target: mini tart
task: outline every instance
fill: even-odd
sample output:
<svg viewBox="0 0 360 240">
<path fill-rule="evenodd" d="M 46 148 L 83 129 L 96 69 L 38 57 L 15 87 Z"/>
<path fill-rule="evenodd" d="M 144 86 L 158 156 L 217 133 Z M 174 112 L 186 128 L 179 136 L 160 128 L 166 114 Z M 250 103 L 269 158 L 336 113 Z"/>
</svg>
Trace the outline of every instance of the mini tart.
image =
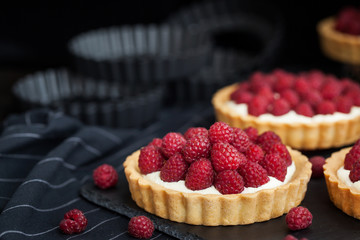
<svg viewBox="0 0 360 240">
<path fill-rule="evenodd" d="M 360 65 L 360 36 L 356 36 L 339 32 L 335 30 L 335 21 L 336 21 L 334 17 L 329 17 L 319 22 L 317 26 L 317 30 L 320 38 L 320 44 L 323 51 L 327 56 L 335 60 L 349 64 Z"/>
<path fill-rule="evenodd" d="M 273 131 L 280 136 L 283 143 L 294 148 L 307 150 L 320 149 L 324 149 L 334 147 L 338 147 L 353 143 L 360 137 L 360 116 L 346 120 L 341 120 L 331 123 L 327 122 L 317 123 L 284 123 L 272 122 L 261 120 L 257 117 L 252 115 L 242 116 L 239 115 L 228 106 L 227 102 L 230 101 L 230 95 L 237 87 L 237 83 L 218 90 L 213 97 L 212 102 L 215 110 L 215 114 L 218 121 L 222 121 L 229 124 L 230 126 L 244 129 L 250 126 L 257 128 L 260 133 L 267 131 Z"/>
<path fill-rule="evenodd" d="M 332 154 L 331 157 L 326 160 L 324 167 L 324 174 L 329 195 L 331 200 L 336 207 L 340 209 L 347 214 L 355 218 L 360 219 L 360 192 L 348 186 L 338 178 L 337 173 L 338 169 L 344 165 L 344 161 L 346 154 L 350 151 L 351 147 L 350 148 L 346 148 Z"/>
<path fill-rule="evenodd" d="M 199 225 L 215 226 L 222 225 L 231 225 L 250 224 L 256 222 L 260 222 L 281 216 L 292 208 L 300 204 L 304 197 L 307 189 L 307 184 L 311 175 L 311 165 L 306 157 L 299 152 L 288 148 L 296 167 L 296 170 L 291 180 L 287 183 L 281 186 L 271 189 L 261 190 L 255 193 L 247 194 L 218 195 L 212 194 L 207 195 L 196 193 L 185 193 L 166 188 L 153 182 L 143 178 L 138 167 L 139 150 L 128 156 L 124 163 L 125 173 L 133 200 L 142 208 L 151 213 L 163 218 L 178 222 Z"/>
</svg>

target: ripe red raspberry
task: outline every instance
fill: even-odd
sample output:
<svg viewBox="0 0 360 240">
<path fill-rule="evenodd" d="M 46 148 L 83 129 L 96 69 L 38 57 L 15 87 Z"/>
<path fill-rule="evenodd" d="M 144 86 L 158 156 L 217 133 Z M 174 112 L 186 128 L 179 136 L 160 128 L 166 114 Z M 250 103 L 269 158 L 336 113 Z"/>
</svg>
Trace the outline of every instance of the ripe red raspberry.
<svg viewBox="0 0 360 240">
<path fill-rule="evenodd" d="M 277 142 L 281 142 L 281 140 L 279 136 L 275 133 L 271 131 L 265 131 L 265 132 L 258 136 L 257 140 L 256 141 L 257 144 L 260 145 L 265 152 L 269 151 L 269 150 L 273 144 Z"/>
<path fill-rule="evenodd" d="M 311 105 L 313 107 L 317 106 L 317 105 L 323 101 L 323 99 L 320 93 L 321 92 L 315 91 L 310 91 L 304 94 L 304 101 L 305 101 Z"/>
<path fill-rule="evenodd" d="M 299 104 L 300 100 L 299 95 L 294 91 L 290 89 L 287 89 L 281 92 L 280 93 L 281 98 L 285 99 L 290 105 L 291 107 L 292 108 Z"/>
<path fill-rule="evenodd" d="M 309 83 L 305 77 L 301 76 L 298 76 L 296 80 L 294 85 L 294 89 L 297 91 L 300 96 L 304 96 L 307 92 L 311 91 L 311 87 Z"/>
<path fill-rule="evenodd" d="M 232 101 L 236 101 L 236 100 L 241 94 L 244 90 L 242 90 L 242 89 L 238 87 L 239 88 L 237 88 L 230 94 L 230 98 Z"/>
<path fill-rule="evenodd" d="M 231 143 L 233 140 L 233 129 L 227 124 L 223 122 L 216 122 L 210 127 L 209 132 L 209 137 L 210 141 L 213 145 L 215 143 L 222 142 Z"/>
<path fill-rule="evenodd" d="M 331 101 L 326 100 L 317 105 L 316 110 L 317 114 L 332 114 L 336 111 L 336 107 L 334 103 Z"/>
<path fill-rule="evenodd" d="M 319 178 L 324 176 L 323 171 L 323 166 L 325 163 L 325 158 L 321 156 L 314 156 L 309 159 L 310 163 L 311 161 L 312 167 L 312 177 L 315 178 Z"/>
<path fill-rule="evenodd" d="M 290 166 L 292 163 L 291 155 L 290 154 L 288 150 L 285 145 L 279 142 L 273 144 L 268 152 L 273 154 L 275 153 L 279 154 L 280 157 L 285 161 L 286 165 L 286 166 Z"/>
<path fill-rule="evenodd" d="M 162 143 L 162 139 L 158 138 L 154 138 L 147 146 L 151 146 L 151 145 L 156 147 L 159 148 L 161 147 Z"/>
<path fill-rule="evenodd" d="M 166 161 L 163 167 L 161 168 L 160 175 L 161 180 L 162 180 L 166 182 L 176 182 L 180 180 L 184 180 L 185 179 L 185 175 L 188 168 L 188 164 L 180 153 L 176 153 Z"/>
<path fill-rule="evenodd" d="M 273 101 L 274 99 L 274 93 L 271 88 L 270 86 L 265 86 L 263 87 L 262 87 L 256 91 L 256 95 L 259 96 L 261 96 L 265 98 L 269 103 Z"/>
<path fill-rule="evenodd" d="M 307 208 L 299 206 L 300 207 L 295 207 L 291 209 L 290 210 L 286 216 L 286 222 L 288 226 L 289 229 L 294 231 L 304 229 L 308 227 L 312 224 L 312 219 L 313 217 L 311 213 Z"/>
<path fill-rule="evenodd" d="M 260 161 L 260 165 L 266 170 L 268 175 L 276 178 L 280 181 L 284 181 L 287 173 L 287 169 L 285 161 L 276 153 L 269 153 L 271 154 L 266 154 L 262 161 Z"/>
<path fill-rule="evenodd" d="M 284 240 L 309 240 L 307 238 L 303 238 L 299 239 L 290 234 L 286 235 L 283 239 Z"/>
<path fill-rule="evenodd" d="M 214 185 L 215 187 L 220 193 L 225 194 L 234 194 L 241 193 L 244 189 L 244 183 L 243 179 L 239 173 L 237 171 L 233 170 L 226 170 L 217 174 L 215 178 Z"/>
<path fill-rule="evenodd" d="M 353 164 L 352 170 L 351 168 L 350 172 L 349 177 L 352 182 L 355 182 L 360 180 L 360 161 L 359 160 L 357 161 Z"/>
<path fill-rule="evenodd" d="M 351 98 L 350 97 L 342 96 L 338 96 L 340 97 L 336 98 L 336 110 L 337 112 L 348 113 L 350 112 L 353 105 L 353 102 Z"/>
<path fill-rule="evenodd" d="M 346 154 L 344 162 L 344 168 L 347 170 L 351 170 L 354 164 L 360 157 L 360 145 L 357 145 L 357 144 L 353 146 L 350 151 Z"/>
<path fill-rule="evenodd" d="M 234 139 L 232 143 L 233 146 L 240 152 L 245 152 L 249 146 L 251 142 L 248 136 L 242 129 L 238 128 L 233 128 L 234 132 Z"/>
<path fill-rule="evenodd" d="M 247 160 L 258 163 L 258 162 L 262 160 L 264 156 L 264 153 L 261 147 L 255 144 L 251 144 L 248 148 L 246 152 L 245 151 L 245 155 L 247 159 Z"/>
<path fill-rule="evenodd" d="M 322 86 L 324 82 L 324 74 L 320 71 L 317 70 L 313 70 L 309 72 L 307 78 L 311 87 L 317 90 L 319 90 Z"/>
<path fill-rule="evenodd" d="M 248 135 L 249 139 L 253 142 L 255 142 L 258 136 L 258 130 L 256 128 L 252 127 L 247 127 L 249 128 L 244 129 L 245 133 Z"/>
<path fill-rule="evenodd" d="M 187 141 L 188 140 L 197 135 L 201 135 L 207 137 L 208 137 L 208 130 L 206 128 L 200 127 L 192 127 L 194 128 L 190 128 L 185 132 L 184 137 Z"/>
<path fill-rule="evenodd" d="M 128 225 L 128 231 L 130 235 L 136 238 L 141 238 L 146 239 L 150 238 L 153 234 L 154 230 L 154 226 L 152 221 L 148 218 L 145 216 L 137 216 L 132 218 L 131 218 Z"/>
<path fill-rule="evenodd" d="M 309 117 L 313 117 L 314 116 L 314 112 L 310 104 L 306 102 L 303 102 L 299 104 L 294 108 L 296 109 L 294 109 L 296 113 L 301 115 Z"/>
<path fill-rule="evenodd" d="M 63 233 L 68 234 L 79 233 L 85 230 L 85 229 L 87 225 L 88 221 L 84 215 L 81 210 L 75 209 L 74 209 L 69 211 L 64 215 L 64 219 L 61 221 L 59 226 Z"/>
<path fill-rule="evenodd" d="M 140 153 L 138 163 L 139 168 L 142 174 L 146 174 L 161 170 L 165 160 L 162 155 L 159 148 L 153 147 L 155 146 L 146 146 L 140 150 Z"/>
<path fill-rule="evenodd" d="M 192 163 L 188 169 L 185 179 L 185 185 L 188 189 L 193 190 L 200 190 L 205 189 L 209 187 L 213 184 L 214 177 L 214 173 L 211 162 L 207 159 L 203 158 Z"/>
<path fill-rule="evenodd" d="M 292 88 L 294 81 L 295 80 L 293 75 L 289 73 L 287 73 L 283 71 L 274 71 L 274 74 L 277 79 L 274 85 L 274 89 L 278 92 L 280 92 L 284 90 Z"/>
<path fill-rule="evenodd" d="M 257 163 L 251 161 L 247 161 L 247 163 L 243 166 L 238 169 L 238 171 L 243 178 L 245 183 L 246 188 L 247 187 L 253 187 L 255 188 L 260 186 L 270 181 L 266 171 L 262 166 Z"/>
<path fill-rule="evenodd" d="M 185 138 L 180 133 L 170 132 L 163 137 L 162 142 L 161 151 L 166 158 L 169 158 L 176 153 L 179 153 L 185 144 L 186 142 Z"/>
<path fill-rule="evenodd" d="M 339 82 L 335 80 L 333 81 L 327 81 L 324 85 L 321 91 L 321 94 L 323 98 L 327 100 L 331 100 L 340 95 L 342 89 L 341 84 L 337 83 Z"/>
<path fill-rule="evenodd" d="M 238 93 L 235 99 L 232 99 L 236 102 L 235 103 L 239 104 L 243 103 L 248 104 L 250 102 L 254 95 L 250 92 L 246 91 L 242 91 Z"/>
<path fill-rule="evenodd" d="M 358 14 L 356 8 L 352 7 L 345 7 L 339 12 L 336 23 L 335 24 L 335 29 L 341 32 L 345 33 L 349 33 L 349 25 L 356 19 Z"/>
<path fill-rule="evenodd" d="M 248 112 L 250 115 L 257 116 L 261 115 L 267 112 L 268 102 L 266 98 L 260 95 L 256 95 L 258 96 L 254 96 L 248 105 Z"/>
<path fill-rule="evenodd" d="M 93 171 L 93 178 L 95 185 L 102 189 L 106 189 L 112 187 L 116 185 L 118 180 L 118 174 L 116 170 L 110 165 L 106 164 L 102 164 Z"/>
<path fill-rule="evenodd" d="M 272 104 L 272 108 L 271 113 L 276 116 L 280 116 L 285 114 L 289 112 L 291 109 L 291 107 L 289 103 L 284 99 L 280 98 L 281 99 L 276 99 Z"/>
<path fill-rule="evenodd" d="M 360 106 L 360 90 L 352 90 L 348 91 L 345 95 L 347 97 L 351 98 L 351 101 L 352 99 L 354 105 L 356 106 Z"/>
<path fill-rule="evenodd" d="M 208 158 L 210 154 L 210 150 L 211 146 L 209 138 L 207 136 L 197 135 L 188 140 L 182 150 L 182 153 L 186 161 L 189 163 L 193 162 L 201 158 Z"/>
<path fill-rule="evenodd" d="M 219 172 L 225 170 L 235 170 L 241 165 L 242 165 L 247 161 L 245 156 L 241 153 L 238 152 L 235 147 L 234 147 L 228 143 L 224 143 L 220 142 L 221 143 L 216 143 L 212 146 L 211 153 L 211 160 L 214 168 L 216 172 Z"/>
</svg>

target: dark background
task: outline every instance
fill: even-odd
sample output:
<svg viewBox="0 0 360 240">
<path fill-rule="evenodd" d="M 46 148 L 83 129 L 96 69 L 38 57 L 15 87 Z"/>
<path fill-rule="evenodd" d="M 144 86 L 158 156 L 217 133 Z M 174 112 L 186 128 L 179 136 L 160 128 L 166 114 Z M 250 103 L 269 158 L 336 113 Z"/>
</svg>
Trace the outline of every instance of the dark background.
<svg viewBox="0 0 360 240">
<path fill-rule="evenodd" d="M 14 1 L 2 2 L 0 10 L 0 120 L 10 113 L 22 111 L 11 93 L 11 86 L 19 78 L 29 73 L 51 67 L 71 66 L 71 60 L 66 47 L 68 40 L 79 33 L 93 29 L 115 25 L 142 23 L 157 23 L 163 21 L 180 9 L 194 2 L 200 2 L 193 0 L 152 0 L 108 1 L 38 1 L 25 4 Z M 360 2 L 355 0 L 337 1 L 267 1 L 249 1 L 254 5 L 264 2 L 273 4 L 283 16 L 285 27 L 285 32 L 283 43 L 276 59 L 272 64 L 277 67 L 290 66 L 300 66 L 305 69 L 316 68 L 336 73 L 341 65 L 325 58 L 320 51 L 315 27 L 317 22 L 323 18 L 335 14 L 342 6 L 351 5 L 359 6 Z"/>
</svg>

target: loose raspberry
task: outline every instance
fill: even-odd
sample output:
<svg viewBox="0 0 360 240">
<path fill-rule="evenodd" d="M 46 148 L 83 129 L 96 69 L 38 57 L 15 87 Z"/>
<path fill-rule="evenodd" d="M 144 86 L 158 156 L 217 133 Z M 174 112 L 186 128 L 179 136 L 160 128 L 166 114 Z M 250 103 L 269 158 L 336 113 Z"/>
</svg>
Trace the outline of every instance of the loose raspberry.
<svg viewBox="0 0 360 240">
<path fill-rule="evenodd" d="M 93 178 L 95 185 L 102 189 L 106 189 L 112 187 L 116 185 L 118 180 L 118 174 L 116 170 L 112 166 L 107 164 L 103 164 L 96 168 L 93 172 Z"/>
<path fill-rule="evenodd" d="M 245 152 L 249 146 L 250 144 L 250 140 L 248 136 L 242 129 L 238 128 L 233 128 L 234 132 L 234 141 L 233 139 L 232 145 L 240 152 Z"/>
<path fill-rule="evenodd" d="M 252 187 L 256 188 L 270 181 L 270 180 L 265 169 L 257 163 L 251 161 L 247 161 L 247 163 L 243 166 L 238 169 L 238 171 L 243 178 L 245 183 L 246 188 L 247 187 Z"/>
<path fill-rule="evenodd" d="M 153 146 L 148 146 L 141 149 L 140 152 L 138 163 L 139 168 L 142 174 L 146 174 L 161 170 L 165 160 L 162 155 L 159 148 L 157 148 Z"/>
<path fill-rule="evenodd" d="M 211 162 L 207 159 L 203 158 L 192 163 L 188 169 L 185 179 L 185 185 L 188 189 L 193 190 L 200 190 L 205 189 L 209 187 L 213 184 L 214 177 L 214 173 Z"/>
<path fill-rule="evenodd" d="M 160 148 L 162 145 L 162 139 L 158 138 L 154 138 L 147 146 L 152 146 L 150 145 Z"/>
<path fill-rule="evenodd" d="M 297 240 L 299 239 L 290 234 L 289 234 L 282 239 L 284 240 Z"/>
<path fill-rule="evenodd" d="M 185 144 L 186 142 L 185 138 L 179 133 L 171 132 L 167 134 L 166 134 L 162 140 L 161 152 L 163 153 L 166 158 L 168 158 L 175 154 L 175 153 L 179 153 Z"/>
<path fill-rule="evenodd" d="M 255 142 L 258 136 L 258 130 L 256 128 L 252 127 L 247 127 L 249 128 L 244 129 L 245 133 L 248 135 L 249 139 L 253 142 Z"/>
<path fill-rule="evenodd" d="M 208 130 L 206 128 L 200 127 L 192 127 L 194 128 L 190 128 L 185 132 L 184 137 L 187 141 L 188 140 L 197 135 L 201 135 L 207 137 L 208 137 Z"/>
<path fill-rule="evenodd" d="M 311 105 L 312 107 L 316 107 L 317 105 L 323 101 L 323 99 L 320 93 L 321 92 L 315 91 L 311 91 L 304 94 L 304 101 L 305 101 Z"/>
<path fill-rule="evenodd" d="M 301 103 L 294 108 L 295 112 L 301 115 L 308 117 L 313 117 L 315 113 L 314 112 L 310 104 L 306 102 L 303 102 Z"/>
<path fill-rule="evenodd" d="M 275 153 L 269 153 L 271 154 L 266 154 L 262 161 L 260 161 L 260 165 L 266 170 L 268 175 L 276 178 L 281 181 L 284 181 L 287 173 L 287 169 L 285 161 L 281 158 L 279 154 Z"/>
<path fill-rule="evenodd" d="M 216 122 L 210 127 L 209 132 L 209 138 L 212 144 L 219 142 L 223 142 L 230 143 L 233 141 L 233 129 L 227 124 L 223 122 Z"/>
<path fill-rule="evenodd" d="M 355 144 L 347 154 L 346 154 L 344 162 L 344 168 L 347 170 L 351 170 L 354 164 L 360 157 L 360 145 Z"/>
<path fill-rule="evenodd" d="M 285 145 L 279 142 L 273 144 L 268 152 L 269 153 L 276 154 L 274 153 L 279 154 L 280 157 L 285 161 L 286 165 L 286 166 L 290 166 L 292 163 L 291 155 L 290 154 L 288 150 Z"/>
<path fill-rule="evenodd" d="M 235 103 L 239 104 L 243 103 L 248 104 L 250 102 L 254 95 L 250 92 L 246 91 L 242 91 L 238 93 L 235 99 L 232 99 L 236 102 Z"/>
<path fill-rule="evenodd" d="M 340 95 L 342 89 L 341 84 L 337 83 L 339 82 L 335 80 L 334 81 L 330 81 L 326 83 L 323 87 L 321 91 L 322 97 L 327 100 L 331 100 Z"/>
<path fill-rule="evenodd" d="M 182 150 L 182 153 L 186 161 L 189 163 L 193 162 L 201 158 L 208 158 L 210 154 L 210 150 L 211 146 L 209 138 L 207 136 L 197 135 L 187 141 L 185 145 Z"/>
<path fill-rule="evenodd" d="M 64 219 L 61 221 L 59 226 L 63 233 L 68 234 L 79 233 L 85 230 L 85 229 L 87 225 L 88 221 L 84 215 L 83 212 L 77 209 L 74 209 L 69 211 L 64 215 Z"/>
<path fill-rule="evenodd" d="M 153 235 L 154 230 L 154 226 L 152 221 L 148 218 L 145 216 L 138 216 L 131 218 L 128 225 L 128 231 L 130 235 L 136 238 L 148 239 L 149 238 Z"/>
<path fill-rule="evenodd" d="M 289 112 L 291 109 L 290 105 L 285 99 L 279 98 L 281 99 L 276 99 L 272 104 L 272 108 L 271 113 L 276 116 L 280 116 L 285 114 Z"/>
<path fill-rule="evenodd" d="M 300 103 L 300 99 L 297 93 L 294 91 L 290 89 L 287 89 L 281 92 L 280 93 L 281 98 L 285 99 L 290 105 L 292 109 L 293 108 Z"/>
<path fill-rule="evenodd" d="M 237 171 L 233 170 L 226 170 L 217 174 L 215 178 L 214 185 L 215 187 L 220 193 L 225 194 L 234 194 L 241 193 L 244 189 L 244 183 L 243 179 L 239 173 Z"/>
<path fill-rule="evenodd" d="M 246 152 L 245 153 L 246 158 L 250 161 L 255 162 L 257 163 L 263 159 L 264 155 L 264 153 L 261 147 L 255 144 L 251 144 L 248 148 Z"/>
<path fill-rule="evenodd" d="M 312 224 L 312 219 L 313 217 L 311 213 L 307 208 L 299 206 L 300 207 L 295 207 L 291 209 L 290 210 L 286 216 L 286 222 L 288 226 L 289 229 L 294 231 L 304 229 L 308 227 Z"/>
<path fill-rule="evenodd" d="M 324 101 L 317 105 L 316 110 L 317 114 L 332 114 L 336 111 L 336 107 L 334 103 L 331 101 L 325 100 L 327 101 Z"/>
<path fill-rule="evenodd" d="M 216 143 L 212 146 L 211 153 L 211 160 L 214 168 L 216 172 L 218 172 L 226 170 L 236 170 L 239 166 L 244 164 L 247 161 L 245 156 L 241 153 L 238 152 L 235 147 L 234 147 L 228 143 L 224 143 L 220 142 L 221 143 Z"/>
<path fill-rule="evenodd" d="M 336 99 L 336 110 L 337 112 L 348 113 L 350 112 L 353 105 L 353 102 L 351 98 L 349 97 L 343 96 L 341 96 Z"/>
<path fill-rule="evenodd" d="M 266 152 L 270 149 L 273 144 L 277 142 L 281 142 L 281 140 L 279 136 L 275 133 L 271 131 L 267 131 L 258 136 L 256 143 L 261 146 L 264 151 Z"/>
<path fill-rule="evenodd" d="M 188 164 L 180 153 L 176 153 L 166 161 L 163 167 L 161 168 L 160 175 L 161 180 L 162 180 L 166 182 L 176 182 L 180 180 L 184 180 L 185 179 L 185 175 L 188 168 Z"/>
<path fill-rule="evenodd" d="M 360 161 L 359 160 L 357 161 L 353 164 L 352 170 L 351 168 L 350 172 L 349 177 L 352 182 L 355 182 L 360 180 Z"/>
<path fill-rule="evenodd" d="M 325 158 L 321 156 L 314 156 L 309 159 L 310 163 L 311 161 L 312 167 L 312 177 L 315 178 L 319 178 L 324 176 L 323 171 L 323 166 L 325 163 Z"/>
<path fill-rule="evenodd" d="M 248 105 L 248 112 L 250 115 L 257 116 L 261 115 L 267 112 L 267 110 L 268 102 L 266 98 L 260 95 L 256 95 L 258 96 L 254 96 Z"/>
</svg>

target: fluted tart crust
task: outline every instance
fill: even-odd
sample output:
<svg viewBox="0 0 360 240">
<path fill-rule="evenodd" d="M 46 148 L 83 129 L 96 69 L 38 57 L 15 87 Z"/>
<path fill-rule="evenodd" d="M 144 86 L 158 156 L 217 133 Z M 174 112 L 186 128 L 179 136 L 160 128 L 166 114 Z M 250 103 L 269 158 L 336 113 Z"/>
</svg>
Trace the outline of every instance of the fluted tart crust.
<svg viewBox="0 0 360 240">
<path fill-rule="evenodd" d="M 205 225 L 210 226 L 250 224 L 256 222 L 260 222 L 281 216 L 292 208 L 300 204 L 304 197 L 307 189 L 307 184 L 311 175 L 311 165 L 306 157 L 299 152 L 288 148 L 296 167 L 296 171 L 289 182 L 276 188 L 261 190 L 255 193 L 243 194 L 219 195 L 213 194 L 185 193 L 170 189 L 164 187 L 146 179 L 142 175 L 138 167 L 139 150 L 128 156 L 124 164 L 125 173 L 133 200 L 137 203 L 137 205 L 147 211 L 160 217 L 174 221 L 196 225 Z"/>
</svg>

